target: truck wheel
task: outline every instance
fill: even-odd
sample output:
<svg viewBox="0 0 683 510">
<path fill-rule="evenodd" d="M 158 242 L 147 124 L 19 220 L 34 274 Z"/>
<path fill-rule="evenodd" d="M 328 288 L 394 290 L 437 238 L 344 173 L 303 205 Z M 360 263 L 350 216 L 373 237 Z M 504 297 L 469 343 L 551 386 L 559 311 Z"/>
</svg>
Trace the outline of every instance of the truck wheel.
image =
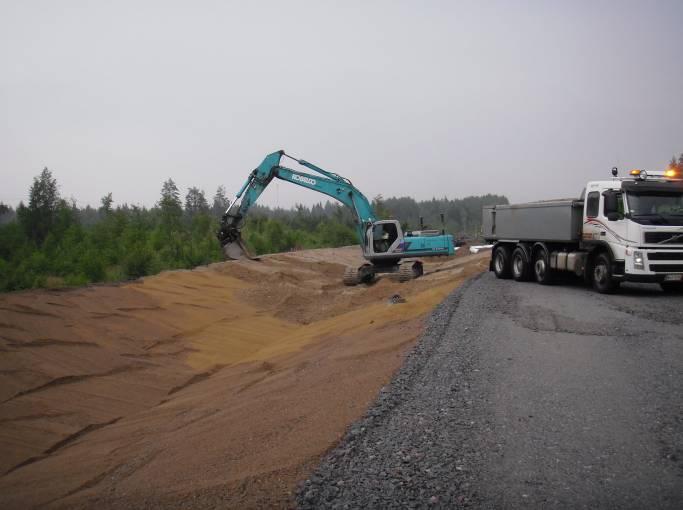
<svg viewBox="0 0 683 510">
<path fill-rule="evenodd" d="M 550 285 L 553 281 L 554 272 L 550 266 L 548 252 L 544 249 L 538 249 L 535 254 L 534 257 L 533 271 L 536 282 L 543 285 Z"/>
<path fill-rule="evenodd" d="M 495 275 L 500 279 L 506 279 L 510 278 L 511 274 L 510 252 L 510 248 L 506 246 L 500 246 L 495 249 L 493 256 L 493 267 Z"/>
<path fill-rule="evenodd" d="M 660 282 L 660 286 L 663 292 L 667 293 L 676 294 L 683 294 L 683 283 L 677 282 Z"/>
<path fill-rule="evenodd" d="M 526 252 L 521 247 L 517 247 L 512 254 L 512 259 L 511 263 L 512 267 L 512 276 L 515 281 L 527 281 L 531 279 L 531 268 L 527 258 Z"/>
<path fill-rule="evenodd" d="M 619 286 L 618 282 L 615 282 L 612 277 L 612 264 L 609 256 L 605 253 L 600 253 L 596 258 L 593 266 L 592 277 L 593 286 L 599 293 L 606 294 L 610 294 L 615 292 Z"/>
</svg>

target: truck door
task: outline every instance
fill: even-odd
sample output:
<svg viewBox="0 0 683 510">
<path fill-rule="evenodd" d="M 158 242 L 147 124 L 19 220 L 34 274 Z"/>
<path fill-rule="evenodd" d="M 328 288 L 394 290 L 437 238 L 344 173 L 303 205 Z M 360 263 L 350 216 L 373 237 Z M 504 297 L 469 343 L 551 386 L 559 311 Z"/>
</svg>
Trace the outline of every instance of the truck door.
<svg viewBox="0 0 683 510">
<path fill-rule="evenodd" d="M 628 234 L 628 222 L 625 218 L 625 211 L 623 193 L 619 190 L 607 190 L 602 193 L 601 202 L 601 217 L 606 227 L 606 241 L 613 244 L 622 245 L 627 242 Z M 621 250 L 612 250 L 615 255 Z"/>
<path fill-rule="evenodd" d="M 621 244 L 626 237 L 627 223 L 624 219 L 624 203 L 621 191 L 607 189 L 602 192 L 598 191 L 592 191 L 587 194 L 585 205 L 585 216 L 583 234 L 584 241 L 604 241 L 602 242 Z M 606 200 L 606 194 L 611 195 L 610 200 Z M 610 206 L 613 210 L 608 210 Z"/>
<path fill-rule="evenodd" d="M 601 236 L 601 225 L 598 217 L 600 212 L 600 191 L 591 191 L 586 196 L 584 208 L 584 219 L 583 232 L 582 236 L 584 241 L 600 240 Z"/>
</svg>

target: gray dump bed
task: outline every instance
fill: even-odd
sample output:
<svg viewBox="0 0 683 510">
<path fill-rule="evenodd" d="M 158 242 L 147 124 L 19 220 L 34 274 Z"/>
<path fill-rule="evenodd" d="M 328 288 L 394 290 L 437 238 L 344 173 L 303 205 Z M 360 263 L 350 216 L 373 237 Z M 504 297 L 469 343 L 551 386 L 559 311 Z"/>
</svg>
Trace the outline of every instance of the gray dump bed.
<svg viewBox="0 0 683 510">
<path fill-rule="evenodd" d="M 583 212 L 583 201 L 575 199 L 558 200 L 528 203 L 524 204 L 488 206 L 483 208 L 483 237 L 489 242 L 494 242 L 499 240 L 561 242 L 575 242 L 580 240 L 581 236 Z"/>
</svg>

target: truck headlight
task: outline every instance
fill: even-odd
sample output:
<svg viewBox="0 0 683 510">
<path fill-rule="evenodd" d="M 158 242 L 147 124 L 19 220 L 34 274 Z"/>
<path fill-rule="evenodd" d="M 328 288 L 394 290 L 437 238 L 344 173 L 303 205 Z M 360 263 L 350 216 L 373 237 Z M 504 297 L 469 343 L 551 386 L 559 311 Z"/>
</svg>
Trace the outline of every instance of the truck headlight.
<svg viewBox="0 0 683 510">
<path fill-rule="evenodd" d="M 637 269 L 644 270 L 645 266 L 644 265 L 644 260 L 643 253 L 640 251 L 634 251 L 633 256 L 634 264 L 634 268 Z"/>
</svg>

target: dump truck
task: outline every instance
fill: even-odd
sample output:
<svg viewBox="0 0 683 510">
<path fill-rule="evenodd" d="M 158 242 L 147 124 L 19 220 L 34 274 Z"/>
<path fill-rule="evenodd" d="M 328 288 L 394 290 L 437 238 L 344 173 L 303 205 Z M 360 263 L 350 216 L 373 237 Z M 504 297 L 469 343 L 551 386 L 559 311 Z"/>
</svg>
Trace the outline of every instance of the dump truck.
<svg viewBox="0 0 683 510">
<path fill-rule="evenodd" d="M 617 168 L 612 169 L 612 180 L 589 181 L 579 198 L 543 201 L 521 204 L 487 206 L 483 208 L 483 238 L 493 245 L 490 268 L 499 279 L 512 278 L 517 281 L 534 280 L 541 284 L 551 284 L 561 273 L 572 273 L 582 278 L 600 293 L 614 293 L 622 282 L 658 283 L 665 292 L 681 292 L 683 288 L 683 176 L 680 168 L 673 167 L 658 173 L 632 169 L 626 177 L 619 177 Z"/>
</svg>

